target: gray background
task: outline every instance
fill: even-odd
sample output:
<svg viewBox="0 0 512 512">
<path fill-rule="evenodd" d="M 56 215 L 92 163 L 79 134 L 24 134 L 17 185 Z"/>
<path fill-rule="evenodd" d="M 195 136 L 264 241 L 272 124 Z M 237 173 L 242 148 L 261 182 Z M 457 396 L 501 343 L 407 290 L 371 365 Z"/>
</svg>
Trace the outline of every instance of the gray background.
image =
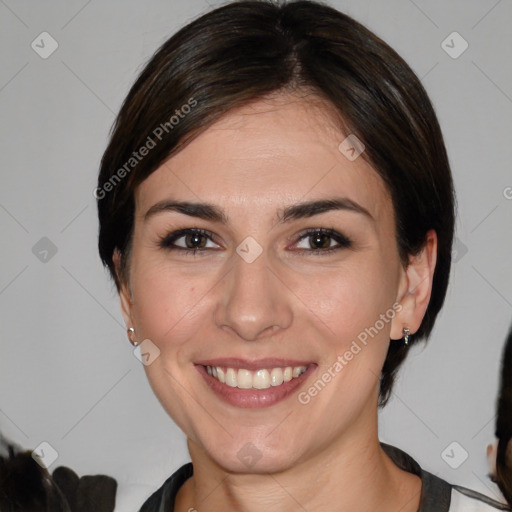
<svg viewBox="0 0 512 512">
<path fill-rule="evenodd" d="M 98 166 L 116 111 L 144 62 L 164 40 L 191 19 L 210 9 L 207 1 L 50 1 L 0 0 L 0 106 L 2 115 L 0 209 L 1 249 L 0 282 L 0 429 L 24 447 L 33 448 L 47 440 L 60 455 L 53 466 L 68 465 L 80 474 L 107 473 L 119 481 L 118 511 L 133 511 L 177 467 L 188 460 L 184 439 L 152 394 L 141 366 L 127 340 L 115 290 L 101 267 L 96 251 L 97 223 L 93 193 Z M 512 174 L 510 170 L 512 114 L 512 6 L 510 0 L 454 0 L 333 1 L 329 3 L 366 24 L 399 52 L 421 78 L 437 110 L 445 136 L 458 192 L 457 252 L 445 307 L 428 346 L 413 349 L 389 406 L 381 413 L 381 438 L 410 452 L 426 469 L 446 479 L 497 496 L 495 486 L 488 480 L 485 447 L 492 441 L 500 352 L 512 315 Z M 467 50 L 455 60 L 440 45 L 455 30 L 470 44 Z M 44 60 L 30 45 L 45 30 L 58 42 L 58 49 Z M 454 440 L 458 443 L 448 459 L 456 470 L 443 461 L 442 453 Z M 448 39 L 455 52 L 462 41 Z M 51 240 L 58 252 L 53 254 L 47 240 Z"/>
</svg>

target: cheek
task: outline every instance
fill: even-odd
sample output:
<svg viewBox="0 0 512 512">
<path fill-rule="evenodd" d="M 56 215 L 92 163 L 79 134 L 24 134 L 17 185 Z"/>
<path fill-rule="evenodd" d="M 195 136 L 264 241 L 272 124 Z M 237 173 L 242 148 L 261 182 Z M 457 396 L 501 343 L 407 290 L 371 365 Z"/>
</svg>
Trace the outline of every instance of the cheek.
<svg viewBox="0 0 512 512">
<path fill-rule="evenodd" d="M 395 315 L 395 291 L 393 287 L 395 276 L 392 269 L 382 263 L 382 258 L 377 257 L 359 258 L 357 264 L 326 275 L 316 283 L 311 295 L 304 302 L 314 308 L 312 318 L 318 316 L 329 329 L 322 342 L 327 350 L 324 369 L 319 374 L 331 371 L 338 376 L 334 379 L 334 386 L 319 400 L 327 403 L 337 400 L 337 395 L 345 390 L 346 407 L 359 407 L 363 398 L 373 393 L 389 347 L 389 334 L 392 320 Z M 358 389 L 357 393 L 346 393 L 347 389 Z"/>
<path fill-rule="evenodd" d="M 136 327 L 139 339 L 149 339 L 160 349 L 160 354 L 151 364 L 144 367 L 149 384 L 163 407 L 181 429 L 189 434 L 194 431 L 194 422 L 190 419 L 205 413 L 201 409 L 195 410 L 196 401 L 192 399 L 193 389 L 189 383 L 192 368 L 190 355 L 194 345 L 193 339 L 198 330 L 199 321 L 205 317 L 203 297 L 212 286 L 204 276 L 200 279 L 181 275 L 168 265 L 158 264 L 149 264 L 146 258 L 146 265 L 139 265 L 132 281 L 133 294 L 135 299 L 133 309 Z"/>
<path fill-rule="evenodd" d="M 386 313 L 393 305 L 396 291 L 393 287 L 394 275 L 390 268 L 385 268 L 380 259 L 371 257 L 365 258 L 361 257 L 358 261 L 337 269 L 332 269 L 316 274 L 315 279 L 296 281 L 296 285 L 300 290 L 298 294 L 304 305 L 305 311 L 309 311 L 326 324 L 331 334 L 341 341 L 355 336 L 365 329 L 374 325 L 381 315 Z"/>
<path fill-rule="evenodd" d="M 200 285 L 196 279 L 172 271 L 168 265 L 162 265 L 139 267 L 137 275 L 133 281 L 134 309 L 133 309 L 139 335 L 150 339 L 159 346 L 160 350 L 169 350 L 173 347 L 175 348 L 186 341 L 190 327 L 202 310 L 202 303 L 201 298 L 209 289 L 203 278 Z M 174 343 L 168 343 L 171 339 Z"/>
</svg>

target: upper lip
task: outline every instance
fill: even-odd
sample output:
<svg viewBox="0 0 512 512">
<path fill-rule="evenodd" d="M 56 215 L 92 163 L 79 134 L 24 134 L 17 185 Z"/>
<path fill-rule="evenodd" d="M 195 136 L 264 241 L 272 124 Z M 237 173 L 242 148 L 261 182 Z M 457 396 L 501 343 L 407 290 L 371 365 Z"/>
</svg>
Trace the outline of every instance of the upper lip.
<svg viewBox="0 0 512 512">
<path fill-rule="evenodd" d="M 315 363 L 311 361 L 297 360 L 278 358 L 265 358 L 254 360 L 249 360 L 237 358 L 211 358 L 213 359 L 204 360 L 196 362 L 197 365 L 216 367 L 223 367 L 237 369 L 246 369 L 252 371 L 269 368 L 280 368 L 291 367 L 308 366 Z"/>
</svg>

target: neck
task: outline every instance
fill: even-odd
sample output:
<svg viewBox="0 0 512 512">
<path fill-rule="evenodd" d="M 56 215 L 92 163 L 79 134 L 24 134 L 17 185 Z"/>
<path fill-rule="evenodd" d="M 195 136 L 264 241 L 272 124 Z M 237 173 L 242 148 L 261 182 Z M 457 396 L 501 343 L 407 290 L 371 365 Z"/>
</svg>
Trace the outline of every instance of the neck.
<svg viewBox="0 0 512 512">
<path fill-rule="evenodd" d="M 368 420 L 355 423 L 350 432 L 317 452 L 314 456 L 304 457 L 300 463 L 283 471 L 265 474 L 241 474 L 227 471 L 210 458 L 199 445 L 189 439 L 188 444 L 195 474 L 183 485 L 178 494 L 175 506 L 176 512 L 186 512 L 194 509 L 215 511 L 232 510 L 243 512 L 259 512 L 263 510 L 271 512 L 290 512 L 300 510 L 332 510 L 341 511 L 368 510 L 414 512 L 418 510 L 421 491 L 421 479 L 398 468 L 379 446 L 376 412 L 371 426 L 368 430 Z"/>
</svg>

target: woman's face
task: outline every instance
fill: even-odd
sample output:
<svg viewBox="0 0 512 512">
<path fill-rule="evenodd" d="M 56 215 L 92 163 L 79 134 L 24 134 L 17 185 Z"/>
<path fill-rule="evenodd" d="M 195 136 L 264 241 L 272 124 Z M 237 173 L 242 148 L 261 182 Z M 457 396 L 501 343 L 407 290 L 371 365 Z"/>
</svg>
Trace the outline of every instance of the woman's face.
<svg viewBox="0 0 512 512">
<path fill-rule="evenodd" d="M 230 471 L 274 472 L 307 461 L 356 436 L 367 436 L 375 424 L 379 377 L 391 337 L 401 338 L 400 301 L 408 285 L 397 251 L 393 207 L 383 181 L 364 159 L 338 149 L 344 137 L 322 109 L 309 100 L 281 95 L 228 113 L 148 177 L 136 190 L 136 214 L 130 272 L 131 303 L 126 289 L 122 292 L 123 310 L 128 325 L 134 326 L 138 341 L 149 339 L 161 352 L 145 369 L 150 383 L 161 404 L 189 438 L 191 449 Z M 208 366 L 216 368 L 216 376 L 208 374 Z M 337 206 L 318 202 L 337 201 Z"/>
</svg>

